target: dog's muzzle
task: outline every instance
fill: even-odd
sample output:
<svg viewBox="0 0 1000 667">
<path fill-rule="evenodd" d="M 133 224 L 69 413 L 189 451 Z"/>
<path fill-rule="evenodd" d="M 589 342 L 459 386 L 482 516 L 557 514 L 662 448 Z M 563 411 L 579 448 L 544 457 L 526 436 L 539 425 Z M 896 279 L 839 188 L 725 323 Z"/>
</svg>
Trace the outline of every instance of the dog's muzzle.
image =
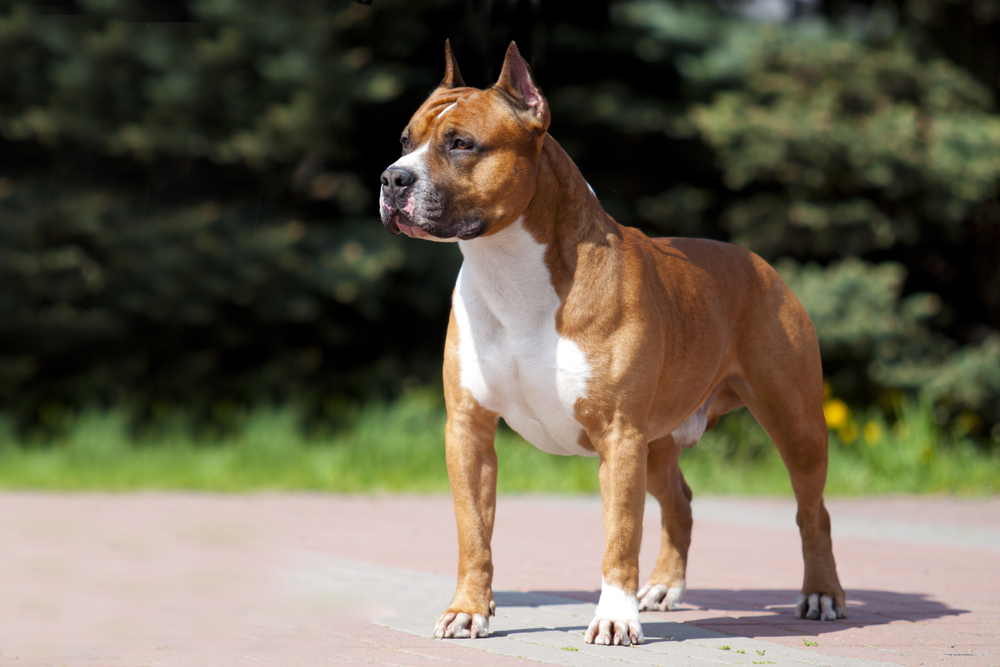
<svg viewBox="0 0 1000 667">
<path fill-rule="evenodd" d="M 442 223 L 438 218 L 443 212 L 444 206 L 442 198 L 436 193 L 429 194 L 416 191 L 419 184 L 417 175 L 406 167 L 391 166 L 381 175 L 380 210 L 383 225 L 389 232 L 395 235 L 402 233 L 415 238 L 438 240 L 467 240 L 477 237 L 485 231 L 486 221 L 481 216 L 471 215 L 450 223 Z M 418 196 L 422 196 L 419 215 L 415 216 Z"/>
<path fill-rule="evenodd" d="M 401 232 L 399 225 L 401 223 L 407 226 L 412 226 L 411 218 L 413 213 L 414 204 L 412 195 L 408 192 L 417 179 L 416 175 L 408 169 L 396 166 L 391 166 L 382 173 L 381 178 L 380 207 L 383 224 L 390 233 L 397 235 Z"/>
</svg>

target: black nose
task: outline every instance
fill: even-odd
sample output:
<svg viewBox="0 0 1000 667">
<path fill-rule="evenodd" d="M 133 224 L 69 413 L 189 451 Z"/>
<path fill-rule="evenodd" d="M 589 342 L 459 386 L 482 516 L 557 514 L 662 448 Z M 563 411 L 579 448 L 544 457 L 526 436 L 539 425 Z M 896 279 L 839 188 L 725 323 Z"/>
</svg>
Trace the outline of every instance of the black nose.
<svg viewBox="0 0 1000 667">
<path fill-rule="evenodd" d="M 416 180 L 416 176 L 410 171 L 401 167 L 390 167 L 383 172 L 381 176 L 381 182 L 383 186 L 387 186 L 393 190 L 398 190 L 406 187 L 412 184 Z"/>
</svg>

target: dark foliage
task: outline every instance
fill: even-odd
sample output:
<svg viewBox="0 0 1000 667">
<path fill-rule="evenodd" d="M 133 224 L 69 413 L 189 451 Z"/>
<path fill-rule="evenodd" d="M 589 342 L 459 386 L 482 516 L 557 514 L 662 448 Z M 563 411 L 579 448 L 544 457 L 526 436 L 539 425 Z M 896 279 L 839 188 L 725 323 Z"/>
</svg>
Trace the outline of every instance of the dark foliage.
<svg viewBox="0 0 1000 667">
<path fill-rule="evenodd" d="M 436 381 L 453 279 L 461 259 L 456 248 L 389 237 L 376 218 L 378 175 L 398 152 L 398 131 L 443 73 L 443 41 L 450 36 L 468 83 L 486 87 L 497 74 L 509 38 L 517 39 L 553 105 L 552 134 L 571 152 L 612 216 L 655 234 L 697 235 L 736 241 L 775 261 L 815 317 L 834 390 L 854 402 L 889 399 L 899 391 L 922 392 L 983 434 L 1000 419 L 1000 232 L 996 43 L 997 18 L 980 3 L 903 1 L 866 10 L 830 3 L 771 24 L 705 5 L 652 2 L 586 3 L 569 13 L 550 3 L 381 0 L 369 7 L 346 1 L 279 3 L 214 0 L 149 3 L 92 0 L 33 4 L 0 3 L 0 401 L 32 421 L 49 405 L 128 401 L 147 407 L 177 402 L 206 410 L 223 399 L 249 402 L 306 396 L 318 409 L 332 398 L 391 393 L 407 381 Z"/>
</svg>

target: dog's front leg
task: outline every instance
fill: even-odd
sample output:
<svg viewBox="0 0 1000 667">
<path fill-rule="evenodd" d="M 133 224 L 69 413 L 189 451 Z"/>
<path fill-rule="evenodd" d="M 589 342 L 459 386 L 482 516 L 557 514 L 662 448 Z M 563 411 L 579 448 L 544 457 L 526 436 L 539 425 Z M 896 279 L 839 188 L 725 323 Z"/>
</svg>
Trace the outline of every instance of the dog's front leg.
<svg viewBox="0 0 1000 667">
<path fill-rule="evenodd" d="M 641 539 L 646 482 L 647 445 L 643 436 L 633 429 L 621 428 L 606 433 L 598 440 L 591 438 L 600 456 L 599 474 L 606 541 L 604 558 L 602 564 L 602 592 L 595 615 L 585 634 L 585 642 L 607 645 L 617 644 L 626 645 L 643 643 L 644 639 L 638 616 L 638 604 L 636 596 L 638 585 L 638 561 Z"/>
<path fill-rule="evenodd" d="M 457 523 L 459 544 L 459 567 L 456 594 L 451 604 L 438 620 L 433 634 L 438 638 L 473 638 L 489 636 L 489 616 L 496 614 L 492 587 L 493 568 L 491 546 L 496 500 L 497 460 L 494 443 L 498 419 L 497 414 L 484 409 L 465 391 L 459 396 L 452 395 L 448 402 L 448 417 L 446 429 L 446 457 Z"/>
</svg>

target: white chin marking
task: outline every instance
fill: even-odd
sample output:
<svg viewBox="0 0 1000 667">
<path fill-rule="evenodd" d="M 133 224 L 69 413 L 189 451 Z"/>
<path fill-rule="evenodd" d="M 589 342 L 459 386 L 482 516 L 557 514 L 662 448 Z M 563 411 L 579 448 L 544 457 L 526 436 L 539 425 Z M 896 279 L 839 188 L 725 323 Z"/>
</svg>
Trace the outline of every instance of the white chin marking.
<svg viewBox="0 0 1000 667">
<path fill-rule="evenodd" d="M 602 592 L 594 617 L 585 634 L 585 642 L 601 645 L 623 645 L 640 644 L 645 642 L 638 616 L 639 611 L 637 598 L 620 588 L 608 584 L 602 578 Z"/>
</svg>

